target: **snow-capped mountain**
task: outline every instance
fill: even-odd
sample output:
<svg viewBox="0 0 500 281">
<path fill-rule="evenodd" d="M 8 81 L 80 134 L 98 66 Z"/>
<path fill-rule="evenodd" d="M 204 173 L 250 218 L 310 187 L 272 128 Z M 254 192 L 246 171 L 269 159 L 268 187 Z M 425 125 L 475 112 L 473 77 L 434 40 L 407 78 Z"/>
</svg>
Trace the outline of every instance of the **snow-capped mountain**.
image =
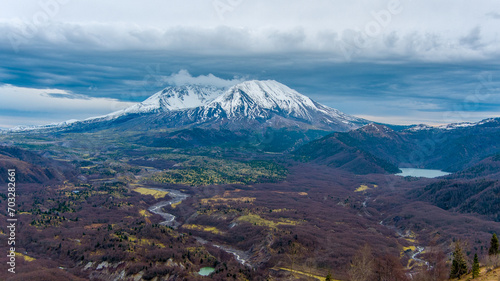
<svg viewBox="0 0 500 281">
<path fill-rule="evenodd" d="M 253 80 L 238 84 L 226 90 L 221 88 L 190 85 L 175 87 L 168 87 L 142 102 L 125 109 L 105 115 L 76 122 L 66 122 L 38 127 L 39 129 L 94 128 L 101 125 L 110 126 L 123 126 L 140 127 L 144 129 L 192 127 L 203 127 L 233 129 L 252 129 L 260 127 L 271 127 L 278 128 L 289 127 L 305 129 L 316 129 L 332 131 L 347 131 L 358 128 L 371 122 L 366 120 L 345 114 L 335 109 L 320 104 L 290 88 L 274 80 L 259 81 Z M 16 131 L 31 130 L 36 128 L 20 128 Z"/>
</svg>

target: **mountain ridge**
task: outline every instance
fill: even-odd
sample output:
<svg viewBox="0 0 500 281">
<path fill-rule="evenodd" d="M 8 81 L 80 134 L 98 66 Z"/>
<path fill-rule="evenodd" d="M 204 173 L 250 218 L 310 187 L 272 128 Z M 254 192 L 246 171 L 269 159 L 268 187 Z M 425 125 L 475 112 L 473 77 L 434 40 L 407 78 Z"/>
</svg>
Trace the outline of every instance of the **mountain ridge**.
<svg viewBox="0 0 500 281">
<path fill-rule="evenodd" d="M 500 137 L 500 118 L 484 119 L 473 126 L 460 126 L 450 129 L 410 130 L 395 131 L 383 125 L 375 124 L 369 124 L 357 129 L 346 132 L 333 133 L 305 145 L 304 150 L 310 150 L 314 148 L 318 150 L 325 150 L 330 143 L 342 143 L 352 150 L 365 151 L 378 158 L 401 167 L 436 169 L 452 172 L 456 172 L 471 167 L 483 159 L 500 152 L 498 141 Z M 319 154 L 317 158 L 327 156 Z"/>
</svg>

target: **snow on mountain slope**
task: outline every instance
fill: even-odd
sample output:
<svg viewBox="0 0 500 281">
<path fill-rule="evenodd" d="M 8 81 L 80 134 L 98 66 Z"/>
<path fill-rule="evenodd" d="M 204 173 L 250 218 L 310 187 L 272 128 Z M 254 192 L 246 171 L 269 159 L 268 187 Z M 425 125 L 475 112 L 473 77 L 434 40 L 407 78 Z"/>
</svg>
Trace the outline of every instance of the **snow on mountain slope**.
<svg viewBox="0 0 500 281">
<path fill-rule="evenodd" d="M 238 117 L 241 113 L 245 116 L 258 117 L 251 115 L 260 108 L 280 111 L 290 115 L 294 115 L 305 119 L 309 118 L 308 113 L 308 109 L 322 110 L 316 107 L 313 101 L 307 97 L 302 95 L 282 84 L 272 80 L 264 81 L 256 81 L 255 80 L 241 83 L 233 87 L 206 106 L 208 107 L 221 106 L 222 110 L 226 111 L 227 117 Z"/>
<path fill-rule="evenodd" d="M 283 117 L 297 119 L 313 124 L 337 124 L 342 125 L 347 129 L 351 129 L 367 123 L 365 120 L 345 114 L 337 110 L 320 104 L 290 88 L 276 81 L 272 80 L 261 81 L 254 80 L 241 83 L 232 87 L 223 94 L 201 108 L 197 111 L 203 121 L 211 118 L 239 119 L 262 120 L 271 118 L 274 114 Z"/>
<path fill-rule="evenodd" d="M 81 121 L 75 119 L 71 119 L 66 121 L 53 123 L 45 125 L 41 125 L 21 126 L 16 126 L 16 127 L 5 130 L 0 130 L 0 133 L 5 132 L 19 132 L 37 130 L 49 129 L 56 128 L 65 127 L 69 126 L 74 123 L 80 122 Z"/>
<path fill-rule="evenodd" d="M 470 127 L 474 126 L 483 125 L 490 122 L 494 122 L 496 120 L 493 118 L 488 118 L 490 119 L 485 119 L 478 122 L 467 122 L 455 123 L 444 125 L 442 125 L 438 127 L 439 129 L 450 130 L 461 128 Z"/>
<path fill-rule="evenodd" d="M 144 101 L 125 109 L 106 115 L 107 116 L 114 117 L 136 113 L 149 113 L 183 109 L 197 107 L 205 104 L 223 93 L 224 89 L 211 86 L 186 85 L 184 86 L 170 86 L 156 93 Z"/>
<path fill-rule="evenodd" d="M 72 124 L 107 121 L 115 119 L 125 115 L 163 112 L 173 110 L 178 110 L 196 107 L 207 103 L 223 93 L 225 89 L 212 86 L 187 85 L 181 86 L 169 86 L 151 96 L 147 99 L 130 107 L 101 116 L 92 117 L 82 120 L 70 120 L 62 122 L 45 125 L 31 126 L 18 126 L 4 131 L 17 132 L 61 128 L 72 126 Z"/>
<path fill-rule="evenodd" d="M 423 124 L 416 125 L 406 130 L 411 131 L 415 131 L 413 132 L 419 131 L 436 129 L 447 130 L 453 130 L 461 128 L 473 127 L 478 126 L 482 126 L 490 124 L 495 125 L 493 124 L 499 123 L 500 118 L 487 118 L 489 119 L 485 119 L 478 122 L 468 122 L 454 123 L 437 126 L 434 127 Z"/>
</svg>

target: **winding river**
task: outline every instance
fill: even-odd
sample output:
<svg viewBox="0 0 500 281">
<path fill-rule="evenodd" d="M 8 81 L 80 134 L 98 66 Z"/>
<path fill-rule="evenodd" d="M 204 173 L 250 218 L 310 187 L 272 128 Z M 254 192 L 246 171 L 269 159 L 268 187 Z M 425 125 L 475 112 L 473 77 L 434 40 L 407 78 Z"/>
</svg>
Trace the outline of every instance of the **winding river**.
<svg viewBox="0 0 500 281">
<path fill-rule="evenodd" d="M 420 246 L 416 246 L 416 250 L 415 251 L 412 255 L 411 258 L 417 262 L 417 263 L 421 263 L 426 265 L 428 269 L 429 267 L 430 269 L 430 265 L 428 261 L 423 260 L 419 258 L 416 257 L 421 254 L 425 249 L 424 247 Z"/>
<path fill-rule="evenodd" d="M 166 220 L 159 224 L 177 228 L 181 224 L 175 220 L 176 217 L 172 214 L 164 212 L 163 207 L 174 204 L 178 203 L 186 199 L 189 195 L 176 190 L 166 189 L 155 189 L 156 190 L 163 191 L 167 191 L 171 199 L 167 201 L 161 201 L 149 207 L 148 210 L 152 213 L 157 214 L 163 217 Z M 232 254 L 241 264 L 252 267 L 251 266 L 248 260 L 249 260 L 249 255 L 242 251 L 238 250 L 225 246 L 214 244 L 203 239 L 199 237 L 195 237 L 198 242 L 202 244 L 206 244 L 208 243 L 216 247 L 221 249 L 226 252 Z"/>
<path fill-rule="evenodd" d="M 189 195 L 176 190 L 164 189 L 155 189 L 157 190 L 170 192 L 167 194 L 172 198 L 167 201 L 161 201 L 147 209 L 152 213 L 157 214 L 163 217 L 166 220 L 160 223 L 162 225 L 170 226 L 174 228 L 178 227 L 179 223 L 174 219 L 176 218 L 173 214 L 163 212 L 162 208 L 166 206 L 178 203 L 186 199 Z"/>
<path fill-rule="evenodd" d="M 235 257 L 238 262 L 246 266 L 252 267 L 252 266 L 249 261 L 249 255 L 243 251 L 234 249 L 227 246 L 224 246 L 211 243 L 199 237 L 195 237 L 195 238 L 198 242 L 202 244 L 206 244 L 208 243 L 212 245 L 217 248 L 221 249 L 226 252 L 231 254 Z"/>
</svg>

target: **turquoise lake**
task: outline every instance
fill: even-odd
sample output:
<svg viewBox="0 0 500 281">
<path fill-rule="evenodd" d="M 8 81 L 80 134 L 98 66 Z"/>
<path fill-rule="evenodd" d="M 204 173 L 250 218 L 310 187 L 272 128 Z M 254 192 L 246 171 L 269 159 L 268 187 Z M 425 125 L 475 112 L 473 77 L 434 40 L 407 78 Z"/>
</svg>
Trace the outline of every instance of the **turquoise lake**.
<svg viewBox="0 0 500 281">
<path fill-rule="evenodd" d="M 199 275 L 203 276 L 207 276 L 214 272 L 215 270 L 214 268 L 210 267 L 203 267 L 203 269 L 202 267 L 198 273 Z"/>
<path fill-rule="evenodd" d="M 410 168 L 401 168 L 399 169 L 403 172 L 395 175 L 402 176 L 422 177 L 429 178 L 433 178 L 443 176 L 450 174 L 450 173 L 439 170 L 426 169 Z"/>
</svg>

